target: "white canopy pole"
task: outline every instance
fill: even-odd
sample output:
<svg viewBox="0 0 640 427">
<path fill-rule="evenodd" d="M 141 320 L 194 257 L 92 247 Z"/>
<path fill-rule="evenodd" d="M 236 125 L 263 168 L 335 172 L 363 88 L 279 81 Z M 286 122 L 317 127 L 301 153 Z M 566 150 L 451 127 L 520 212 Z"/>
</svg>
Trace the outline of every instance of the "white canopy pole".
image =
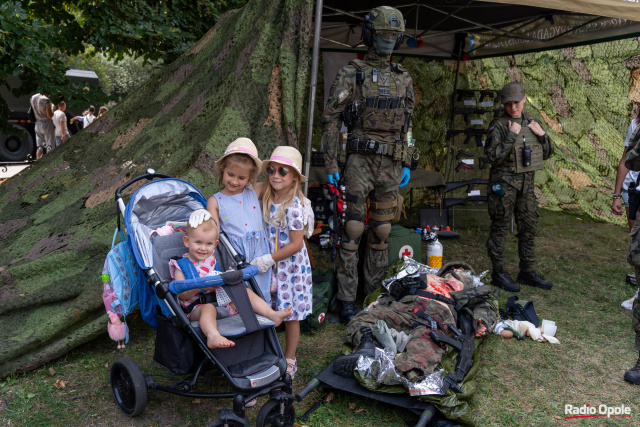
<svg viewBox="0 0 640 427">
<path fill-rule="evenodd" d="M 304 174 L 309 179 L 312 148 L 313 125 L 315 101 L 316 97 L 317 80 L 319 56 L 319 48 L 322 20 L 323 0 L 316 0 L 315 24 L 313 46 L 311 72 L 310 92 L 309 97 L 308 115 L 307 136 L 306 141 Z M 308 179 L 304 185 L 304 194 L 307 195 L 309 183 Z"/>
</svg>

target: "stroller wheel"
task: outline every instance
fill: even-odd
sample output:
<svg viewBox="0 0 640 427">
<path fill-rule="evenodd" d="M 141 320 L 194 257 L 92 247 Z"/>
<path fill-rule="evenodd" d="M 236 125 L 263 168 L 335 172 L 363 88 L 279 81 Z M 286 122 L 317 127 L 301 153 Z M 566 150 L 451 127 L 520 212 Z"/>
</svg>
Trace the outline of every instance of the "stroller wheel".
<svg viewBox="0 0 640 427">
<path fill-rule="evenodd" d="M 147 386 L 141 370 L 134 360 L 128 358 L 124 358 L 115 362 L 112 366 L 110 372 L 110 382 L 114 397 L 119 407 L 125 415 L 132 417 L 136 416 L 143 412 L 146 406 L 147 400 Z"/>
<path fill-rule="evenodd" d="M 281 414 L 281 401 L 275 399 L 271 399 L 266 402 L 259 412 L 256 419 L 256 427 L 263 427 L 267 426 L 278 427 L 292 427 L 296 418 L 295 409 L 291 400 L 284 400 L 284 410 Z"/>
</svg>

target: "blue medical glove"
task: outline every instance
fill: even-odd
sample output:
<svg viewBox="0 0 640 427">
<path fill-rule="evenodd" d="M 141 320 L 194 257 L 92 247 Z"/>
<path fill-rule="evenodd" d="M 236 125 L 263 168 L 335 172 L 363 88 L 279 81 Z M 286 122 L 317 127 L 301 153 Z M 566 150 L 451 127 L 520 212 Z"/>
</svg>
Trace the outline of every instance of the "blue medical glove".
<svg viewBox="0 0 640 427">
<path fill-rule="evenodd" d="M 327 179 L 330 184 L 338 185 L 336 184 L 339 182 L 340 178 L 339 172 L 336 172 L 332 174 L 327 174 Z"/>
<path fill-rule="evenodd" d="M 404 187 L 405 186 L 409 183 L 410 177 L 410 171 L 409 167 L 403 167 L 401 181 L 399 187 L 400 188 Z"/>
</svg>

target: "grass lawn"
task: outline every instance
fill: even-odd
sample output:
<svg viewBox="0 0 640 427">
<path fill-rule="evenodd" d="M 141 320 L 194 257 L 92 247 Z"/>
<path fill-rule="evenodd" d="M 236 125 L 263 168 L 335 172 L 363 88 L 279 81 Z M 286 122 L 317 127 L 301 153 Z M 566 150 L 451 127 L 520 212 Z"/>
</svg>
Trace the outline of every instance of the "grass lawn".
<svg viewBox="0 0 640 427">
<path fill-rule="evenodd" d="M 519 297 L 533 301 L 539 318 L 556 321 L 560 345 L 503 339 L 493 334 L 486 338 L 481 349 L 473 408 L 478 426 L 613 425 L 636 425 L 640 423 L 639 387 L 624 382 L 622 376 L 636 361 L 630 317 L 631 312 L 620 307 L 620 303 L 634 295 L 634 289 L 624 282 L 625 274 L 633 271 L 626 261 L 626 250 L 629 238 L 625 228 L 592 220 L 587 217 L 542 211 L 538 229 L 537 248 L 539 272 L 554 282 L 554 289 L 547 291 L 525 287 Z M 207 425 L 223 406 L 231 407 L 231 400 L 190 399 L 149 390 L 146 410 L 133 420 L 122 415 L 112 397 L 108 376 L 110 364 L 122 357 L 132 357 L 146 373 L 166 374 L 152 360 L 155 334 L 151 328 L 137 318 L 130 321 L 130 342 L 124 350 L 118 350 L 106 333 L 106 318 L 104 336 L 32 372 L 0 379 L 0 424 L 9 426 L 88 425 L 108 426 L 169 425 Z M 304 425 L 323 426 L 403 426 L 407 420 L 417 420 L 417 416 L 404 409 L 341 393 L 327 396 L 318 389 L 295 407 L 300 416 L 314 403 L 325 396 L 325 401 Z M 339 353 L 343 326 L 326 322 L 318 334 L 302 336 L 298 353 L 299 373 L 294 382 L 294 391 L 299 390 Z M 473 222 L 459 214 L 456 218 L 457 231 L 462 235 L 459 240 L 443 241 L 445 262 L 457 260 L 469 263 L 478 273 L 490 267 L 484 246 L 487 235 L 486 221 L 470 227 Z M 565 420 L 565 405 L 582 406 L 630 406 L 630 418 L 593 418 Z M 509 272 L 517 276 L 517 244 L 515 238 L 510 238 L 507 247 Z M 327 253 L 318 253 L 317 246 L 311 245 L 317 264 L 324 268 L 328 267 Z M 248 410 L 248 416 L 253 421 L 266 398 L 261 398 L 257 406 Z M 506 302 L 507 294 L 501 293 L 499 299 L 502 307 Z M 215 382 L 213 388 L 224 388 L 224 383 Z M 484 217 L 487 213 L 476 212 L 477 217 Z M 206 386 L 197 391 L 208 391 Z"/>
</svg>

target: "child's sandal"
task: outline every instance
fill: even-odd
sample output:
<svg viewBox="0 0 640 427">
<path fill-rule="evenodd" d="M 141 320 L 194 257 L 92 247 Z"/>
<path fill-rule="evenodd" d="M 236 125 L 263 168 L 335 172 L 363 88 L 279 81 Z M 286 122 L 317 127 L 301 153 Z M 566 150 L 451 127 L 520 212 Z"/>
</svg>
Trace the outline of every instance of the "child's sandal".
<svg viewBox="0 0 640 427">
<path fill-rule="evenodd" d="M 286 372 L 290 375 L 292 379 L 295 377 L 297 370 L 297 359 L 290 359 L 286 359 L 287 364 L 287 368 Z"/>
</svg>

